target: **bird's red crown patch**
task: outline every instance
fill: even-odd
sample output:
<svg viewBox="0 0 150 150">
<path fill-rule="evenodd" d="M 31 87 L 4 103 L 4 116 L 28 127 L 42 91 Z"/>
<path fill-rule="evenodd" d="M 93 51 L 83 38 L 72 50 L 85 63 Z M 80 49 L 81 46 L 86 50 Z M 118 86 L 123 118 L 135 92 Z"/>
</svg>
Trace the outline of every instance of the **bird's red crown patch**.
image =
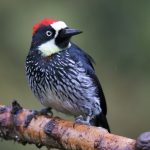
<svg viewBox="0 0 150 150">
<path fill-rule="evenodd" d="M 58 20 L 55 20 L 46 18 L 44 19 L 40 22 L 34 25 L 33 28 L 33 33 L 34 35 L 41 26 L 46 26 L 52 24 L 56 22 L 58 22 Z"/>
</svg>

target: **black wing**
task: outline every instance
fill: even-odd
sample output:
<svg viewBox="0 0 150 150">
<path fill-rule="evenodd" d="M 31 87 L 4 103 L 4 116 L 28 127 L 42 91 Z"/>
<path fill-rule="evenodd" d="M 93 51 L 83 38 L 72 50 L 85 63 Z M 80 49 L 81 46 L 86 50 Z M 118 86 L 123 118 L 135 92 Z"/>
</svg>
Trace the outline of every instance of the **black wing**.
<svg viewBox="0 0 150 150">
<path fill-rule="evenodd" d="M 72 45 L 70 49 L 72 55 L 76 61 L 80 61 L 82 59 L 83 64 L 86 69 L 87 74 L 92 78 L 94 83 L 98 90 L 98 94 L 100 98 L 100 102 L 102 111 L 105 116 L 107 113 L 107 107 L 105 97 L 100 83 L 95 73 L 95 71 L 92 63 L 94 63 L 93 58 L 82 50 L 77 46 L 76 45 L 72 43 Z"/>
</svg>

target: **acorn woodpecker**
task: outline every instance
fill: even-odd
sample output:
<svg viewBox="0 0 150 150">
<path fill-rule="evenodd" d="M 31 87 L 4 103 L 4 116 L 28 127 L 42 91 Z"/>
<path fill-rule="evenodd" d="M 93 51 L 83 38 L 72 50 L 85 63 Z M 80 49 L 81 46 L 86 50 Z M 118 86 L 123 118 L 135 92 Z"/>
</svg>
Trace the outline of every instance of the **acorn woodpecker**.
<svg viewBox="0 0 150 150">
<path fill-rule="evenodd" d="M 70 41 L 71 37 L 81 33 L 81 31 L 76 29 L 69 28 L 63 21 L 54 20 L 46 18 L 39 23 L 33 26 L 33 33 L 31 45 L 28 55 L 26 59 L 26 73 L 29 83 L 30 87 L 34 94 L 39 100 L 46 108 L 51 108 L 63 113 L 70 114 L 76 117 L 75 122 L 97 126 L 103 127 L 110 131 L 108 123 L 106 117 L 107 112 L 107 108 L 105 99 L 103 91 L 92 64 L 94 60 L 86 53 L 76 45 Z"/>
</svg>

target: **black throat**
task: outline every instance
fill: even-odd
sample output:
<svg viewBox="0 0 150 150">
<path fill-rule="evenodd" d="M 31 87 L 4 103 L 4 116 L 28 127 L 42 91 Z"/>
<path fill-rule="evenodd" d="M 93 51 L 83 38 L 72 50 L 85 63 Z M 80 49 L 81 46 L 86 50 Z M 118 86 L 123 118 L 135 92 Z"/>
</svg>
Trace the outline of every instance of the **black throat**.
<svg viewBox="0 0 150 150">
<path fill-rule="evenodd" d="M 68 47 L 70 40 L 71 37 L 61 37 L 61 31 L 62 33 L 61 29 L 58 33 L 58 35 L 55 40 L 55 44 L 59 47 L 63 49 L 67 47 Z"/>
</svg>

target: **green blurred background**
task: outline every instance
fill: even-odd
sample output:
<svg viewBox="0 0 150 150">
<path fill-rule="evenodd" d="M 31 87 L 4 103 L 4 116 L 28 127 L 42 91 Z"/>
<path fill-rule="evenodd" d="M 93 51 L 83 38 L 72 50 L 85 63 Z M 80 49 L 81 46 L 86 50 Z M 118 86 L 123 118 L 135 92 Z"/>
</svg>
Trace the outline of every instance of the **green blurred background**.
<svg viewBox="0 0 150 150">
<path fill-rule="evenodd" d="M 12 99 L 17 99 L 25 108 L 40 109 L 42 107 L 32 94 L 28 86 L 25 75 L 25 59 L 30 47 L 32 32 L 32 26 L 43 18 L 47 17 L 65 21 L 70 27 L 81 29 L 84 33 L 72 39 L 76 43 L 93 57 L 96 63 L 95 68 L 104 90 L 108 106 L 108 119 L 113 133 L 132 138 L 136 138 L 141 132 L 148 131 L 150 126 L 150 1 L 125 1 L 117 0 L 113 1 L 101 0 L 96 0 L 90 1 L 84 0 L 80 1 L 66 0 L 59 0 L 55 1 L 49 0 L 45 0 L 41 1 L 37 0 L 17 0 L 1 0 L 0 3 L 0 104 L 11 105 Z M 32 145 L 23 146 L 19 144 L 14 144 L 14 142 L 2 141 L 0 144 L 0 149 L 15 150 L 23 150 L 38 149 Z"/>
</svg>

